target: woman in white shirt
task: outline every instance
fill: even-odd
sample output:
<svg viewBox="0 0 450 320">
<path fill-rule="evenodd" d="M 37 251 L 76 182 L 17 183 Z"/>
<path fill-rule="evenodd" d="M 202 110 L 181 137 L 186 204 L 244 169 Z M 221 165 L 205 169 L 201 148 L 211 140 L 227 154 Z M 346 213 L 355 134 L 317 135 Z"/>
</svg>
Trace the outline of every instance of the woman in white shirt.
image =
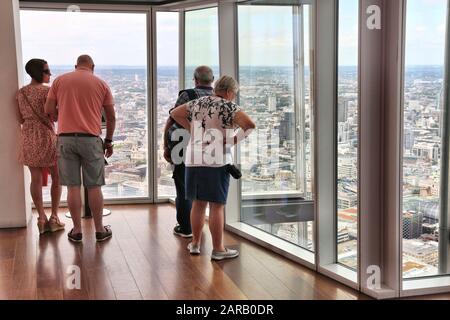
<svg viewBox="0 0 450 320">
<path fill-rule="evenodd" d="M 203 97 L 175 108 L 171 113 L 171 117 L 189 131 L 191 136 L 186 152 L 186 197 L 193 201 L 191 213 L 191 222 L 193 234 L 192 242 L 187 246 L 191 254 L 200 254 L 201 235 L 204 224 L 206 208 L 209 202 L 209 225 L 213 242 L 213 250 L 211 256 L 212 260 L 220 260 L 237 257 L 240 253 L 236 250 L 225 248 L 223 244 L 224 210 L 228 193 L 230 175 L 228 171 L 228 164 L 232 163 L 231 147 L 247 137 L 255 127 L 254 123 L 246 113 L 234 102 L 238 89 L 238 84 L 232 77 L 222 76 L 215 84 L 213 96 Z"/>
</svg>

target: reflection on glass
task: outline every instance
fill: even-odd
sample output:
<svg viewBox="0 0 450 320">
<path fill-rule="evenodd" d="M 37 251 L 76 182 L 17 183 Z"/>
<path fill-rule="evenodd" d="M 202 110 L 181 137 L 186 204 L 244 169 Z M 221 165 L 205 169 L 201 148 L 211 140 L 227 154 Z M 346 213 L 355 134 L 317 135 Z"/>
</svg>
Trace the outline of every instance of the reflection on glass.
<svg viewBox="0 0 450 320">
<path fill-rule="evenodd" d="M 357 235 L 358 195 L 358 78 L 358 0 L 339 0 L 338 71 L 338 94 L 337 119 L 337 236 L 337 262 L 354 269 L 357 269 Z"/>
<path fill-rule="evenodd" d="M 174 183 L 172 177 L 172 166 L 164 159 L 163 155 L 164 151 L 163 146 L 163 132 L 166 121 L 169 115 L 169 111 L 175 104 L 178 97 L 179 87 L 178 66 L 179 60 L 178 61 L 179 14 L 176 12 L 157 12 L 156 16 L 157 58 L 157 175 L 157 191 L 158 199 L 171 198 L 175 198 L 176 194 Z"/>
<path fill-rule="evenodd" d="M 217 80 L 219 73 L 219 51 L 218 28 L 218 11 L 217 7 L 190 11 L 185 12 L 185 88 L 190 88 L 194 86 L 193 78 L 193 74 L 196 67 L 202 65 L 206 65 L 212 68 Z"/>
<path fill-rule="evenodd" d="M 239 74 L 240 90 L 239 103 L 250 116 L 256 121 L 257 127 L 247 140 L 240 145 L 240 157 L 243 176 L 241 180 L 242 201 L 241 214 L 242 221 L 309 250 L 314 250 L 313 236 L 314 206 L 312 191 L 312 142 L 311 89 L 309 64 L 310 14 L 310 6 L 256 6 L 238 5 Z"/>
<path fill-rule="evenodd" d="M 77 57 L 83 53 L 91 54 L 96 64 L 95 74 L 106 81 L 111 88 L 115 101 L 116 115 L 117 119 L 114 139 L 115 153 L 108 161 L 110 165 L 106 167 L 106 186 L 102 187 L 106 199 L 118 198 L 148 197 L 149 192 L 148 188 L 147 101 L 147 47 L 146 14 L 132 13 L 70 12 L 23 10 L 21 14 L 21 25 L 24 62 L 32 58 L 39 57 L 48 61 L 54 78 L 63 73 L 72 71 Z M 50 201 L 50 191 L 47 186 L 44 190 L 44 201 Z M 65 189 L 62 200 L 66 197 Z"/>
<path fill-rule="evenodd" d="M 403 133 L 403 202 L 402 216 L 403 248 L 403 277 L 408 278 L 435 275 L 439 273 L 439 234 L 441 166 L 442 129 L 444 101 L 443 86 L 445 46 L 445 33 L 447 4 L 446 0 L 427 1 L 423 0 L 409 0 L 407 3 L 405 57 Z"/>
</svg>

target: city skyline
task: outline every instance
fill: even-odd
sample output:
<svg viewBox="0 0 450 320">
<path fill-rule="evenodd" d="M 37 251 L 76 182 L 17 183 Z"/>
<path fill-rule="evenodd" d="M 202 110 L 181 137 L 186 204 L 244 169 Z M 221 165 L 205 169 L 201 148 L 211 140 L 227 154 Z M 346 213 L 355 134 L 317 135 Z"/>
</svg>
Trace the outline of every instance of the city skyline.
<svg viewBox="0 0 450 320">
<path fill-rule="evenodd" d="M 122 65 L 118 64 L 106 65 L 97 65 L 96 63 L 95 69 L 127 68 L 132 69 L 147 69 L 147 66 L 143 65 Z M 293 68 L 292 64 L 284 66 L 262 65 L 240 65 L 240 67 L 265 68 Z M 441 68 L 444 67 L 444 64 L 439 65 L 439 64 L 410 64 L 405 66 L 406 68 L 421 67 L 426 67 L 428 68 L 437 67 Z M 76 61 L 72 64 L 50 65 L 52 64 L 48 61 L 50 67 L 61 69 L 74 69 Z M 179 69 L 179 65 L 160 65 L 159 63 L 157 68 L 168 68 L 166 67 L 175 68 Z M 339 64 L 338 67 L 353 68 L 357 68 L 357 65 L 345 65 Z M 185 69 L 194 68 L 200 65 L 185 65 Z M 213 69 L 219 70 L 219 65 L 208 65 Z M 305 66 L 305 70 L 308 70 L 309 68 Z M 24 60 L 25 63 L 28 60 Z"/>
</svg>

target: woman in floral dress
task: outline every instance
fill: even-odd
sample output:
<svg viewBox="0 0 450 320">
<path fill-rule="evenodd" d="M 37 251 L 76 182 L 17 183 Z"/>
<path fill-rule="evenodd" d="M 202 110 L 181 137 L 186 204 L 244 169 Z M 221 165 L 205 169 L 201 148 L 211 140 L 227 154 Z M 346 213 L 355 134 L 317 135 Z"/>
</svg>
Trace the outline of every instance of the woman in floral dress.
<svg viewBox="0 0 450 320">
<path fill-rule="evenodd" d="M 40 234 L 49 231 L 53 232 L 64 229 L 64 223 L 60 222 L 57 213 L 60 201 L 61 193 L 61 187 L 59 184 L 58 172 L 56 164 L 57 157 L 56 148 L 57 137 L 55 133 L 53 120 L 48 117 L 44 111 L 44 107 L 49 89 L 49 87 L 44 85 L 50 82 L 51 73 L 48 65 L 45 60 L 37 59 L 32 59 L 26 65 L 25 69 L 32 79 L 30 84 L 20 89 L 17 94 L 18 110 L 18 116 L 19 120 L 22 125 L 21 135 L 19 160 L 23 165 L 28 166 L 31 174 L 31 195 L 37 211 L 39 215 L 37 224 L 39 229 Z M 49 170 L 52 178 L 51 194 L 52 204 L 52 213 L 49 220 L 44 212 L 42 191 L 43 171 Z"/>
</svg>

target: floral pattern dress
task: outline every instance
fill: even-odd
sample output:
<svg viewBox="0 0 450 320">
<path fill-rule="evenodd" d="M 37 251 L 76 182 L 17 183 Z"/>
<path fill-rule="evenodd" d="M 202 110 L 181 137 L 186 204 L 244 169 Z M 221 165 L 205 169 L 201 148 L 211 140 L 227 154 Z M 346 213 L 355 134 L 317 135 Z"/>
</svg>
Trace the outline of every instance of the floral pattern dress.
<svg viewBox="0 0 450 320">
<path fill-rule="evenodd" d="M 44 107 L 49 90 L 48 87 L 41 85 L 37 86 L 33 85 L 28 85 L 19 90 L 17 97 L 18 105 L 20 113 L 24 121 L 21 132 L 19 156 L 19 161 L 23 164 L 30 167 L 39 167 L 44 168 L 51 167 L 56 165 L 57 155 L 56 149 L 57 137 L 55 132 L 53 123 L 44 111 Z"/>
</svg>

